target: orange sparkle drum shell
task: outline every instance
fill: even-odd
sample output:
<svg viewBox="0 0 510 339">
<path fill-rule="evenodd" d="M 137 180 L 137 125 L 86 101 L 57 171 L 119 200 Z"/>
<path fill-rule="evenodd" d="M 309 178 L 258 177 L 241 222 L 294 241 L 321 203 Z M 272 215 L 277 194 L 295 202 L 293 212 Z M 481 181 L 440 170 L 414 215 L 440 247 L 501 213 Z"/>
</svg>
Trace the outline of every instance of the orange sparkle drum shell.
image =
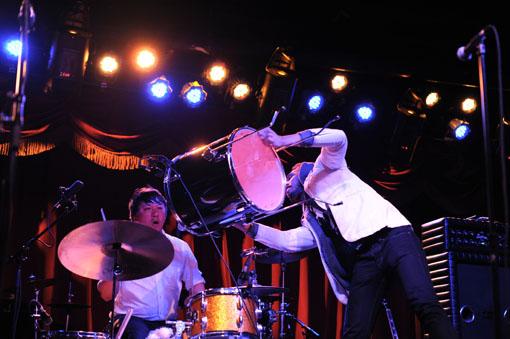
<svg viewBox="0 0 510 339">
<path fill-rule="evenodd" d="M 219 288 L 206 290 L 195 295 L 190 299 L 187 314 L 188 320 L 192 322 L 190 330 L 190 338 L 221 338 L 225 337 L 234 338 L 258 338 L 257 333 L 258 326 L 257 323 L 260 313 L 257 300 L 247 297 L 241 298 L 237 288 Z"/>
</svg>

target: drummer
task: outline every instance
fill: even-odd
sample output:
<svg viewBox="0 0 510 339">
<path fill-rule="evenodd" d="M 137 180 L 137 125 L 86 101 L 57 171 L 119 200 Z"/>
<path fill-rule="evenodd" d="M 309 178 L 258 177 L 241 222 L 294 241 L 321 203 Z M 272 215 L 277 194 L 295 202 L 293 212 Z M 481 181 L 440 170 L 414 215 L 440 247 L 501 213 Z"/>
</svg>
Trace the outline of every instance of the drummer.
<svg viewBox="0 0 510 339">
<path fill-rule="evenodd" d="M 163 229 L 167 214 L 167 202 L 161 193 L 155 188 L 147 186 L 135 190 L 129 203 L 130 220 L 162 232 L 172 243 L 174 250 L 174 257 L 170 264 L 163 270 L 151 276 L 136 280 L 118 282 L 116 290 L 115 311 L 115 319 L 121 322 L 131 308 L 133 312 L 122 338 L 145 339 L 151 331 L 165 326 L 165 320 L 176 320 L 178 303 L 184 283 L 186 289 L 192 295 L 205 289 L 205 281 L 198 267 L 197 261 L 188 244 L 182 240 L 166 233 Z M 97 287 L 102 298 L 106 301 L 112 300 L 112 281 L 99 281 Z"/>
</svg>

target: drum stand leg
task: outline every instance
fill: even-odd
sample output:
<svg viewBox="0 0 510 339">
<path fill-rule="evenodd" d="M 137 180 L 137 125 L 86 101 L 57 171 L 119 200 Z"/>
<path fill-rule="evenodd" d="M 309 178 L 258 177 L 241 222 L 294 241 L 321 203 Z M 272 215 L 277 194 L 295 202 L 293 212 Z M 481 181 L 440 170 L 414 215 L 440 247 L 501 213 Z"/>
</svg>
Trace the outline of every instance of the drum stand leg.
<svg viewBox="0 0 510 339">
<path fill-rule="evenodd" d="M 284 325 L 286 309 L 285 298 L 285 294 L 282 290 L 280 306 L 280 332 L 279 337 L 283 339 L 285 335 L 284 330 Z M 286 263 L 282 260 L 280 263 L 281 268 L 282 272 L 282 288 L 286 287 L 285 286 L 285 279 Z"/>
<path fill-rule="evenodd" d="M 114 323 L 115 307 L 116 289 L 117 275 L 121 274 L 122 272 L 122 268 L 118 263 L 118 252 L 120 248 L 121 244 L 119 243 L 115 243 L 112 247 L 114 251 L 114 263 L 112 273 L 113 278 L 112 295 L 111 321 L 110 326 L 110 339 L 115 339 L 114 332 Z"/>
</svg>

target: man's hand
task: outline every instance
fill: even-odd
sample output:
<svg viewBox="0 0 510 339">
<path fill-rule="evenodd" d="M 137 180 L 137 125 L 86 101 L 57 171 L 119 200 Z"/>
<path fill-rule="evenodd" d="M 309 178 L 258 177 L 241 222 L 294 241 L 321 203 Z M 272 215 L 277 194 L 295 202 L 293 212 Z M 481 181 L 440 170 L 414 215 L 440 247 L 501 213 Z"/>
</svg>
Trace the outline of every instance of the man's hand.
<svg viewBox="0 0 510 339">
<path fill-rule="evenodd" d="M 275 133 L 271 128 L 267 127 L 258 132 L 258 134 L 260 138 L 264 145 L 269 146 L 274 148 L 278 148 L 282 146 L 284 146 L 283 141 L 283 137 Z"/>
</svg>

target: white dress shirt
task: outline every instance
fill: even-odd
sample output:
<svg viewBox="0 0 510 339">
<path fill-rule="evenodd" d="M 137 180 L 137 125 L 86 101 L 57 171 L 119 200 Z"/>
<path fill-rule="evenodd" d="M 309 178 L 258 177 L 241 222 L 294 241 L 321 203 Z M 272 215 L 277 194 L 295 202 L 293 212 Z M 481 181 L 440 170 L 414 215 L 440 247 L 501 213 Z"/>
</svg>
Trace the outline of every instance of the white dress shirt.
<svg viewBox="0 0 510 339">
<path fill-rule="evenodd" d="M 177 310 L 183 282 L 185 283 L 187 289 L 191 289 L 194 285 L 205 282 L 199 269 L 196 259 L 187 243 L 182 240 L 167 234 L 163 232 L 167 238 L 171 241 L 174 248 L 174 257 L 170 264 L 163 270 L 152 276 L 136 280 L 126 281 L 119 282 L 119 290 L 116 296 L 115 305 L 115 314 L 127 314 L 128 310 L 132 307 L 134 316 L 153 321 L 156 320 L 173 320 L 177 319 Z"/>
</svg>

